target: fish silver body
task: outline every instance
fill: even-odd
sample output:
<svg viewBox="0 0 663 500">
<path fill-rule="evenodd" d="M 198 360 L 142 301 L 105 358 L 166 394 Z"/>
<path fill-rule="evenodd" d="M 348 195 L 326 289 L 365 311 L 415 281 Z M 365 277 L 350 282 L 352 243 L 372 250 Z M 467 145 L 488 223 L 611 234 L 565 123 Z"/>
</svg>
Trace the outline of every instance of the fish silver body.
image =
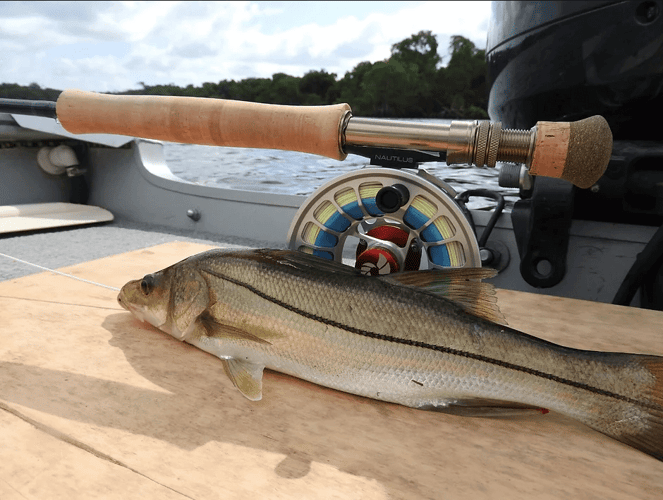
<svg viewBox="0 0 663 500">
<path fill-rule="evenodd" d="M 229 377 L 248 399 L 260 399 L 262 392 L 262 371 L 265 367 L 338 390 L 413 407 L 468 414 L 490 414 L 517 410 L 549 408 L 579 420 L 591 427 L 660 458 L 663 451 L 663 390 L 661 385 L 662 357 L 576 350 L 538 339 L 485 318 L 498 319 L 489 293 L 463 271 L 427 271 L 377 278 L 362 275 L 352 268 L 296 252 L 273 250 L 235 251 L 215 250 L 191 257 L 162 271 L 128 283 L 119 294 L 119 302 L 128 310 L 166 332 L 222 359 Z M 460 304 L 440 296 L 463 297 Z"/>
</svg>

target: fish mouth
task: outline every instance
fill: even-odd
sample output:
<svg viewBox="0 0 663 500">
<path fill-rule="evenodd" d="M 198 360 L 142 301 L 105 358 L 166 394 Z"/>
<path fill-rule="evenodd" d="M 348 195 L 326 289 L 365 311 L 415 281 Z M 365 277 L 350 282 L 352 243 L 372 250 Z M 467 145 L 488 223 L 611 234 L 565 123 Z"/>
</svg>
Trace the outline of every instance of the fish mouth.
<svg viewBox="0 0 663 500">
<path fill-rule="evenodd" d="M 119 305 L 129 312 L 138 319 L 142 322 L 146 322 L 145 321 L 144 315 L 142 310 L 136 307 L 126 300 L 126 299 L 122 290 L 118 295 L 117 300 Z"/>
<path fill-rule="evenodd" d="M 138 320 L 143 323 L 147 323 L 151 325 L 163 330 L 163 324 L 156 324 L 159 323 L 149 310 L 144 309 L 129 302 L 124 299 L 124 301 L 121 293 L 117 299 L 119 304 L 125 309 L 129 312 Z M 165 329 L 166 333 L 171 333 Z"/>
<path fill-rule="evenodd" d="M 118 294 L 117 300 L 118 304 L 126 310 L 131 312 L 129 305 L 123 300 L 123 294 L 121 291 L 120 294 Z"/>
</svg>

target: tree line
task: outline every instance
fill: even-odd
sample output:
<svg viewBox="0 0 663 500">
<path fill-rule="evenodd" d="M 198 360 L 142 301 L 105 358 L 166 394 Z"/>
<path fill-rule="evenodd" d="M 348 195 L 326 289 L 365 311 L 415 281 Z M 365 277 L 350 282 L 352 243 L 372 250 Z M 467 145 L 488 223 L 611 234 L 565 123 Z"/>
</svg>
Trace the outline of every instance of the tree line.
<svg viewBox="0 0 663 500">
<path fill-rule="evenodd" d="M 451 37 L 450 48 L 451 58 L 446 66 L 441 66 L 442 59 L 438 52 L 438 41 L 431 31 L 421 31 L 393 45 L 389 59 L 376 62 L 361 62 L 339 79 L 335 73 L 329 73 L 323 69 L 310 71 L 300 78 L 278 72 L 270 78 L 247 78 L 239 81 L 223 80 L 217 83 L 207 82 L 199 86 L 190 85 L 183 87 L 174 84 L 160 85 L 146 85 L 140 81 L 141 89 L 111 93 L 121 95 L 164 95 L 218 98 L 288 105 L 324 105 L 348 102 L 356 116 L 392 117 L 487 118 L 487 71 L 484 50 L 480 50 L 467 38 L 457 35 Z M 56 100 L 61 91 L 49 88 L 43 89 L 36 83 L 25 86 L 0 83 L 0 97 L 39 100 Z"/>
</svg>

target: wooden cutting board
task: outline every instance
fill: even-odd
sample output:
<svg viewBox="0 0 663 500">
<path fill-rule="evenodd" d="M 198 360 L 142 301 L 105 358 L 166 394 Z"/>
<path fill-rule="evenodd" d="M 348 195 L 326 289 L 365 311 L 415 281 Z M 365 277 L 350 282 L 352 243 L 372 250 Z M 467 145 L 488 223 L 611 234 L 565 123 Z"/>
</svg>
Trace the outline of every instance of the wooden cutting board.
<svg viewBox="0 0 663 500">
<path fill-rule="evenodd" d="M 456 499 L 663 498 L 663 463 L 557 414 L 497 419 L 459 417 L 416 410 L 336 392 L 274 372 L 265 372 L 263 401 L 249 402 L 234 389 L 216 358 L 141 323 L 116 304 L 116 292 L 46 272 L 0 283 L 0 498 L 223 499 L 283 498 L 304 499 Z M 663 354 L 663 313 L 503 290 L 498 292 L 501 307 L 511 326 L 550 340 L 581 348 Z M 175 242 L 60 269 L 77 276 L 116 287 L 211 247 Z"/>
</svg>

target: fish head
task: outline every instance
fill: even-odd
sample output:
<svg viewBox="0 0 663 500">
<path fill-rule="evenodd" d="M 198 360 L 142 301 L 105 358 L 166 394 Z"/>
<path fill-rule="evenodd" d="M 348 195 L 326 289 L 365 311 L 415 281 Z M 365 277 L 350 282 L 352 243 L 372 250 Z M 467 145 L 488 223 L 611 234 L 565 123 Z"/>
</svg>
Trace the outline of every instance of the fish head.
<svg viewBox="0 0 663 500">
<path fill-rule="evenodd" d="M 146 275 L 140 279 L 130 281 L 123 286 L 118 296 L 118 303 L 130 312 L 137 318 L 154 326 L 180 340 L 184 340 L 186 336 L 193 328 L 199 316 L 209 306 L 209 292 L 207 284 L 202 277 L 196 270 L 184 265 L 175 265 L 160 271 Z"/>
<path fill-rule="evenodd" d="M 121 306 L 130 312 L 141 321 L 146 321 L 156 327 L 159 328 L 167 323 L 168 313 L 168 305 L 170 297 L 170 289 L 171 275 L 164 271 L 145 275 L 143 278 L 130 281 L 123 286 L 118 295 L 118 301 Z"/>
</svg>

